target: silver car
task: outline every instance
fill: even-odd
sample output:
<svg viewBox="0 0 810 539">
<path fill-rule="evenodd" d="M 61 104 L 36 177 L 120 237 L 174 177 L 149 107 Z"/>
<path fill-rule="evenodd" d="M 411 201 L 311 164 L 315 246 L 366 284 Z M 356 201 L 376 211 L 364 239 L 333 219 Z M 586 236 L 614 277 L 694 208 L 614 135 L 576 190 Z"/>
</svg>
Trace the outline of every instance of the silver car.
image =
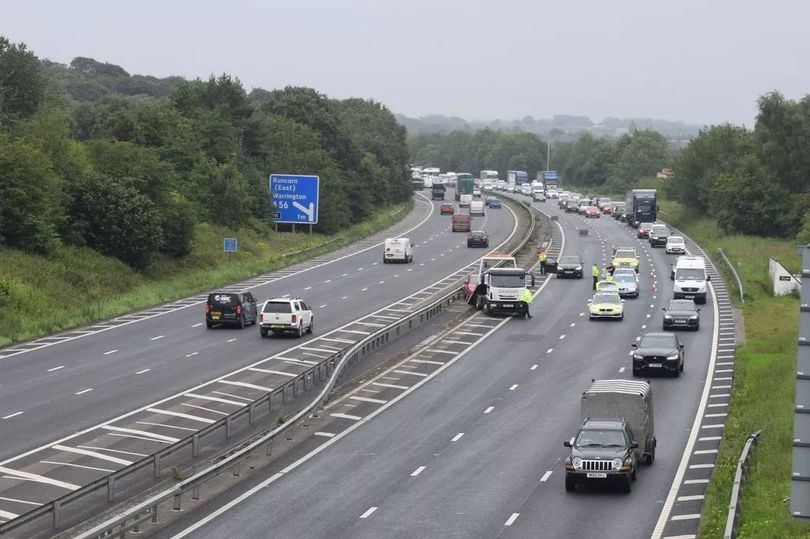
<svg viewBox="0 0 810 539">
<path fill-rule="evenodd" d="M 618 268 L 614 270 L 613 277 L 614 282 L 618 283 L 620 297 L 630 297 L 637 298 L 639 295 L 639 282 L 638 274 L 631 268 Z"/>
</svg>

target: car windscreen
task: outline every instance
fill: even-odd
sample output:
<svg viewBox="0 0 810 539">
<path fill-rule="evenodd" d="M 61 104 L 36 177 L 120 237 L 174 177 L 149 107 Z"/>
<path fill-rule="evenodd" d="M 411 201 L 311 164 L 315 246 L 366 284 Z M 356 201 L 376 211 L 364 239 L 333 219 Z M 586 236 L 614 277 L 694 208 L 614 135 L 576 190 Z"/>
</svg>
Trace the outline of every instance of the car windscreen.
<svg viewBox="0 0 810 539">
<path fill-rule="evenodd" d="M 671 233 L 669 229 L 665 226 L 654 226 L 651 231 L 653 235 L 664 236 L 669 236 Z"/>
<path fill-rule="evenodd" d="M 695 307 L 694 302 L 690 300 L 672 300 L 669 304 L 667 309 L 671 311 L 694 311 Z"/>
<path fill-rule="evenodd" d="M 581 265 L 582 263 L 578 256 L 562 256 L 559 261 L 561 265 Z"/>
<path fill-rule="evenodd" d="M 657 336 L 647 336 L 643 337 L 639 345 L 640 348 L 657 348 L 672 349 L 676 348 L 676 341 L 673 336 L 663 335 L 659 335 Z"/>
<path fill-rule="evenodd" d="M 263 310 L 264 313 L 292 313 L 290 302 L 267 302 L 264 307 Z"/>
<path fill-rule="evenodd" d="M 620 298 L 618 294 L 612 293 L 601 293 L 594 296 L 593 303 L 599 303 L 603 304 L 605 303 L 609 304 L 614 303 L 620 303 Z"/>
<path fill-rule="evenodd" d="M 614 256 L 617 258 L 636 258 L 636 254 L 634 251 L 626 250 L 617 250 Z"/>
<path fill-rule="evenodd" d="M 586 429 L 582 429 L 579 433 L 575 442 L 575 447 L 626 447 L 626 442 L 625 437 L 622 431 L 618 430 Z"/>
<path fill-rule="evenodd" d="M 616 282 L 625 283 L 635 283 L 635 278 L 633 275 L 627 274 L 617 274 L 619 275 L 614 275 L 614 279 Z"/>
<path fill-rule="evenodd" d="M 225 306 L 236 306 L 239 302 L 239 298 L 237 294 L 210 294 L 208 298 L 208 302 L 210 305 Z"/>
<path fill-rule="evenodd" d="M 704 270 L 700 268 L 677 268 L 675 274 L 675 280 L 705 280 L 706 278 Z"/>
<path fill-rule="evenodd" d="M 520 275 L 505 275 L 491 274 L 491 284 L 493 287 L 506 288 L 521 288 L 525 286 L 524 277 Z"/>
<path fill-rule="evenodd" d="M 651 202 L 643 201 L 638 203 L 636 207 L 637 211 L 644 212 L 651 212 L 653 205 Z"/>
<path fill-rule="evenodd" d="M 670 236 L 668 239 L 668 243 L 684 243 L 684 239 L 682 237 L 678 236 Z"/>
</svg>

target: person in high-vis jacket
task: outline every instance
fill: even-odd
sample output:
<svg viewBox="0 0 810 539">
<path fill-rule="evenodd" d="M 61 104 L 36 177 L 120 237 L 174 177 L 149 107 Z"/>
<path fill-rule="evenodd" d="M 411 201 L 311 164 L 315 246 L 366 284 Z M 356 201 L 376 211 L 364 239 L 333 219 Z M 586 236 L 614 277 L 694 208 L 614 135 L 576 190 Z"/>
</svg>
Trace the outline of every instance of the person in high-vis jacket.
<svg viewBox="0 0 810 539">
<path fill-rule="evenodd" d="M 528 318 L 532 318 L 529 309 L 529 305 L 531 304 L 533 297 L 531 292 L 528 288 L 524 288 L 518 296 L 518 301 L 522 302 L 524 306 L 525 312 L 524 310 L 524 315 Z"/>
<path fill-rule="evenodd" d="M 546 274 L 547 270 L 546 264 L 547 262 L 547 255 L 544 249 L 539 254 L 538 259 L 540 267 L 541 272 L 541 276 L 542 275 Z"/>
<path fill-rule="evenodd" d="M 593 285 L 593 289 L 596 290 L 596 285 L 598 281 L 600 276 L 600 272 L 599 267 L 596 263 L 594 263 L 592 269 Z"/>
</svg>

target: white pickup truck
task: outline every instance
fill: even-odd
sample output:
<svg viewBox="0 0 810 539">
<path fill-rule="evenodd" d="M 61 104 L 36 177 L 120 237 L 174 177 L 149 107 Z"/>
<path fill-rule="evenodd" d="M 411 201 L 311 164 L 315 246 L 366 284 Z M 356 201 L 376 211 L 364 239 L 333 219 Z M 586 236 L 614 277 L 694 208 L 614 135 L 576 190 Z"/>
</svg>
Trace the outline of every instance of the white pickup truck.
<svg viewBox="0 0 810 539">
<path fill-rule="evenodd" d="M 259 325 L 261 337 L 267 337 L 271 332 L 277 335 L 287 332 L 291 332 L 299 338 L 306 332 L 312 334 L 314 326 L 314 316 L 312 311 L 301 298 L 276 298 L 267 301 L 263 304 L 259 316 Z"/>
</svg>

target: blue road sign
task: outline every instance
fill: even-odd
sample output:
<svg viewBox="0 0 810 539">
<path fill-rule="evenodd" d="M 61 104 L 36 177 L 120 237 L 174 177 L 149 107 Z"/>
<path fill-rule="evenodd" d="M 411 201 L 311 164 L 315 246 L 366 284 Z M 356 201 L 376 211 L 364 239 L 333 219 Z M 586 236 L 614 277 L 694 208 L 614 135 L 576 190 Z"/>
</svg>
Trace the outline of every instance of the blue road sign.
<svg viewBox="0 0 810 539">
<path fill-rule="evenodd" d="M 273 203 L 275 207 L 274 220 L 278 223 L 293 223 L 314 224 L 318 223 L 319 189 L 319 177 L 312 175 L 271 174 L 269 180 L 269 187 Z"/>
<path fill-rule="evenodd" d="M 554 180 L 558 179 L 558 176 L 556 171 L 544 171 L 543 175 L 545 180 Z"/>
<path fill-rule="evenodd" d="M 224 238 L 223 245 L 225 252 L 237 252 L 238 247 L 238 243 L 237 238 Z"/>
</svg>

